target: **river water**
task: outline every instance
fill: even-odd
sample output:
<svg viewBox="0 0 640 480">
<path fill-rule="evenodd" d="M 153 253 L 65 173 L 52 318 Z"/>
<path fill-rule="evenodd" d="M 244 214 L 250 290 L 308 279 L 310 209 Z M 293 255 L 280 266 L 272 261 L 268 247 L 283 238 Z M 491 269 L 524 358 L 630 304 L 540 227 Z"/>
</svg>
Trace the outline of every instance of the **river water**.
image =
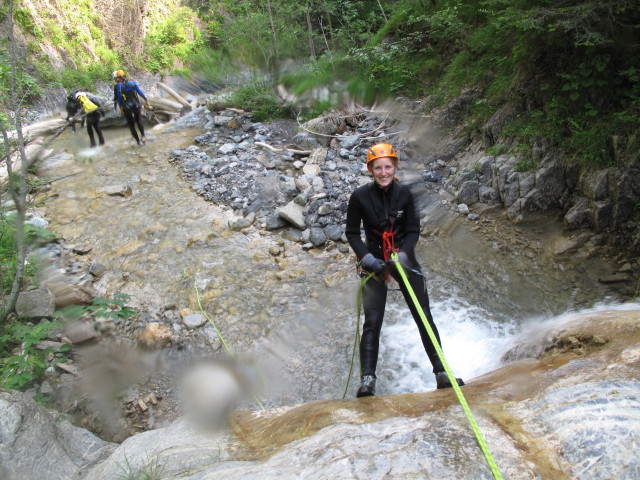
<svg viewBox="0 0 640 480">
<path fill-rule="evenodd" d="M 106 267 L 106 273 L 93 285 L 99 295 L 110 296 L 119 291 L 131 296 L 130 304 L 141 313 L 132 329 L 157 320 L 168 324 L 179 339 L 181 353 L 227 355 L 216 334 L 213 323 L 234 356 L 253 359 L 266 374 L 265 405 L 284 405 L 342 396 L 347 381 L 356 326 L 356 297 L 358 282 L 351 254 L 339 249 L 306 251 L 277 232 L 265 232 L 253 226 L 238 233 L 226 226 L 237 215 L 229 209 L 206 202 L 179 176 L 178 167 L 169 162 L 169 149 L 186 148 L 201 131 L 193 128 L 171 131 L 158 126 L 147 133 L 148 144 L 139 148 L 125 129 L 106 129 L 106 146 L 90 149 L 85 131 L 63 134 L 54 146 L 58 153 L 44 163 L 40 174 L 53 180 L 44 206 L 51 228 L 69 244 L 91 249 L 88 258 Z M 597 280 L 601 274 L 610 273 L 611 266 L 595 258 L 556 257 L 552 253 L 563 232 L 553 222 L 516 228 L 504 223 L 475 224 L 452 214 L 437 195 L 426 190 L 420 201 L 431 234 L 422 238 L 417 251 L 428 283 L 434 317 L 439 328 L 448 362 L 458 377 L 469 380 L 496 367 L 523 328 L 554 318 L 566 312 L 620 302 L 625 300 Z M 378 388 L 379 394 L 427 391 L 436 386 L 413 323 L 399 292 L 391 292 L 382 338 Z M 180 325 L 180 313 L 206 313 L 212 322 L 193 332 Z M 358 380 L 355 372 L 347 395 L 353 395 Z M 124 195 L 107 195 L 106 189 L 124 191 Z"/>
</svg>

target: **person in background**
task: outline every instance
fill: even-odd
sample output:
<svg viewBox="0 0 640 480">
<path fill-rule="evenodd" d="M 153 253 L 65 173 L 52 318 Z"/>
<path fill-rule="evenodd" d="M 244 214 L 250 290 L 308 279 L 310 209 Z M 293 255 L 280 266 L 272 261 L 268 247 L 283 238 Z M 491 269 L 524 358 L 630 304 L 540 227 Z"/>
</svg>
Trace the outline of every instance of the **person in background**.
<svg viewBox="0 0 640 480">
<path fill-rule="evenodd" d="M 145 135 L 141 112 L 141 104 L 140 97 L 144 100 L 146 108 L 151 108 L 147 98 L 139 87 L 136 82 L 127 79 L 125 72 L 122 70 L 117 70 L 112 73 L 113 80 L 115 81 L 114 90 L 114 106 L 117 110 L 118 106 L 121 112 L 125 117 L 132 136 L 139 145 L 145 143 Z M 136 126 L 140 133 L 136 132 Z"/>
<path fill-rule="evenodd" d="M 95 148 L 96 144 L 94 134 L 94 130 L 98 137 L 100 146 L 105 144 L 104 137 L 99 124 L 100 118 L 106 116 L 102 108 L 102 101 L 96 96 L 84 91 L 76 90 L 67 96 L 67 102 L 66 107 L 67 115 L 66 120 L 71 122 L 72 129 L 75 133 L 75 117 L 82 111 L 84 114 L 81 120 L 81 126 L 84 126 L 85 122 L 90 141 L 90 146 Z"/>
<path fill-rule="evenodd" d="M 408 305 L 419 331 L 423 346 L 432 365 L 438 390 L 452 386 L 411 297 L 396 267 L 389 256 L 395 251 L 408 278 L 409 283 L 439 343 L 440 338 L 430 310 L 426 282 L 416 258 L 414 250 L 420 234 L 420 224 L 411 191 L 407 186 L 400 184 L 395 176 L 398 168 L 398 153 L 391 144 L 379 143 L 368 149 L 367 167 L 373 176 L 373 181 L 354 190 L 349 199 L 346 224 L 346 236 L 351 247 L 358 258 L 361 276 L 366 276 L 370 273 L 375 274 L 363 285 L 362 300 L 365 318 L 360 344 L 361 382 L 356 395 L 362 397 L 375 395 L 377 363 L 380 337 L 387 297 L 387 284 L 391 277 L 396 280 Z M 461 379 L 456 379 L 460 386 L 465 385 Z M 364 230 L 365 240 L 361 236 L 361 226 Z"/>
</svg>

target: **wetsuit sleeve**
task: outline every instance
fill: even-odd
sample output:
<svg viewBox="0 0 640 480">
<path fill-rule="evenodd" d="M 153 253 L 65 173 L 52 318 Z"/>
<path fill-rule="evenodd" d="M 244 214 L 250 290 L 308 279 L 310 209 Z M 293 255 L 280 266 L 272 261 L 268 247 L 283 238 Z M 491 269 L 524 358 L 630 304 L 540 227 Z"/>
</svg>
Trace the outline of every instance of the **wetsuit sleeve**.
<svg viewBox="0 0 640 480">
<path fill-rule="evenodd" d="M 124 102 L 124 100 L 121 93 L 122 83 L 118 83 L 115 88 L 116 98 L 118 105 L 122 106 L 122 105 Z"/>
<path fill-rule="evenodd" d="M 345 234 L 350 245 L 359 260 L 369 252 L 361 237 L 362 207 L 356 191 L 351 196 L 348 204 L 346 224 Z"/>
<path fill-rule="evenodd" d="M 420 220 L 416 211 L 413 196 L 410 190 L 405 187 L 405 192 L 406 198 L 404 207 L 406 212 L 405 226 L 404 231 L 404 237 L 400 249 L 404 250 L 405 252 L 413 254 L 416 245 L 420 235 Z"/>
<path fill-rule="evenodd" d="M 142 91 L 137 84 L 138 83 L 133 82 L 134 84 L 135 89 L 138 95 L 143 98 L 147 103 L 148 101 L 146 97 Z"/>
</svg>

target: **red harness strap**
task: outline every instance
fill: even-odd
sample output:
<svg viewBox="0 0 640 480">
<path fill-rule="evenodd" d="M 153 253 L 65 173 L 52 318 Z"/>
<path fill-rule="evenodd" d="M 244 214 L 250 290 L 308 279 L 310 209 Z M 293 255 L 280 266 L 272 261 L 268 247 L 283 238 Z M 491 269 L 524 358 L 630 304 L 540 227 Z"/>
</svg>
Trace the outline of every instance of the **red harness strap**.
<svg viewBox="0 0 640 480">
<path fill-rule="evenodd" d="M 391 254 L 396 251 L 394 243 L 394 235 L 392 227 L 390 225 L 388 231 L 383 232 L 382 237 L 382 243 L 383 257 L 386 264 L 391 259 Z M 385 269 L 385 281 L 390 282 L 389 268 Z"/>
<path fill-rule="evenodd" d="M 383 232 L 382 236 L 382 240 L 383 258 L 386 263 L 391 257 L 391 253 L 395 250 L 394 243 L 394 235 L 390 226 L 388 231 Z"/>
</svg>

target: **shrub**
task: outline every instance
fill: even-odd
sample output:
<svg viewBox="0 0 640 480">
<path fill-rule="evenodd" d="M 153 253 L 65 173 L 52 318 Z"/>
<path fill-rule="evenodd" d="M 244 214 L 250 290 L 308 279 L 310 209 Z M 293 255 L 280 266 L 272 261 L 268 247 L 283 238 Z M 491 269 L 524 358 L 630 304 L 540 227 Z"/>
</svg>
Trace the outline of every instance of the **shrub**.
<svg viewBox="0 0 640 480">
<path fill-rule="evenodd" d="M 13 285 L 17 264 L 17 247 L 15 241 L 15 215 L 13 214 L 6 216 L 0 213 L 0 280 L 3 293 L 9 293 Z M 56 236 L 51 232 L 45 229 L 31 225 L 24 225 L 25 235 L 25 240 L 28 246 L 31 246 L 50 241 L 55 240 Z M 32 262 L 27 262 L 24 273 L 26 282 L 37 276 L 37 265 Z"/>
<path fill-rule="evenodd" d="M 126 320 L 137 313 L 133 309 L 125 304 L 130 298 L 130 296 L 120 292 L 116 292 L 111 299 L 102 297 L 95 297 L 90 305 L 72 305 L 60 310 L 55 313 L 55 317 L 68 320 L 75 319 L 85 316 L 93 318 L 99 317 L 112 319 L 116 321 Z"/>
<path fill-rule="evenodd" d="M 68 360 L 67 353 L 71 350 L 71 346 L 65 344 L 58 350 L 51 348 L 40 349 L 36 347 L 54 332 L 61 329 L 63 325 L 62 320 L 76 319 L 82 316 L 110 318 L 119 321 L 128 319 L 137 312 L 125 303 L 131 298 L 125 294 L 118 292 L 111 299 L 100 297 L 94 298 L 91 305 L 75 305 L 67 307 L 55 313 L 56 321 L 45 320 L 36 325 L 20 323 L 16 320 L 0 325 L 0 387 L 19 390 L 23 391 L 41 381 L 48 367 Z"/>
<path fill-rule="evenodd" d="M 44 320 L 36 325 L 13 323 L 6 325 L 2 325 L 0 332 L 0 353 L 2 357 L 0 361 L 1 370 L 0 377 L 0 387 L 23 391 L 31 387 L 43 378 L 47 366 L 68 360 L 66 353 L 72 348 L 68 345 L 63 345 L 57 353 L 51 346 L 42 350 L 36 347 L 54 331 L 61 328 L 61 323 Z"/>
<path fill-rule="evenodd" d="M 275 94 L 272 87 L 264 83 L 255 83 L 241 87 L 235 91 L 229 100 L 229 104 L 253 112 L 255 121 L 260 122 L 278 118 L 286 118 L 292 116 L 292 110 L 279 99 Z"/>
</svg>

